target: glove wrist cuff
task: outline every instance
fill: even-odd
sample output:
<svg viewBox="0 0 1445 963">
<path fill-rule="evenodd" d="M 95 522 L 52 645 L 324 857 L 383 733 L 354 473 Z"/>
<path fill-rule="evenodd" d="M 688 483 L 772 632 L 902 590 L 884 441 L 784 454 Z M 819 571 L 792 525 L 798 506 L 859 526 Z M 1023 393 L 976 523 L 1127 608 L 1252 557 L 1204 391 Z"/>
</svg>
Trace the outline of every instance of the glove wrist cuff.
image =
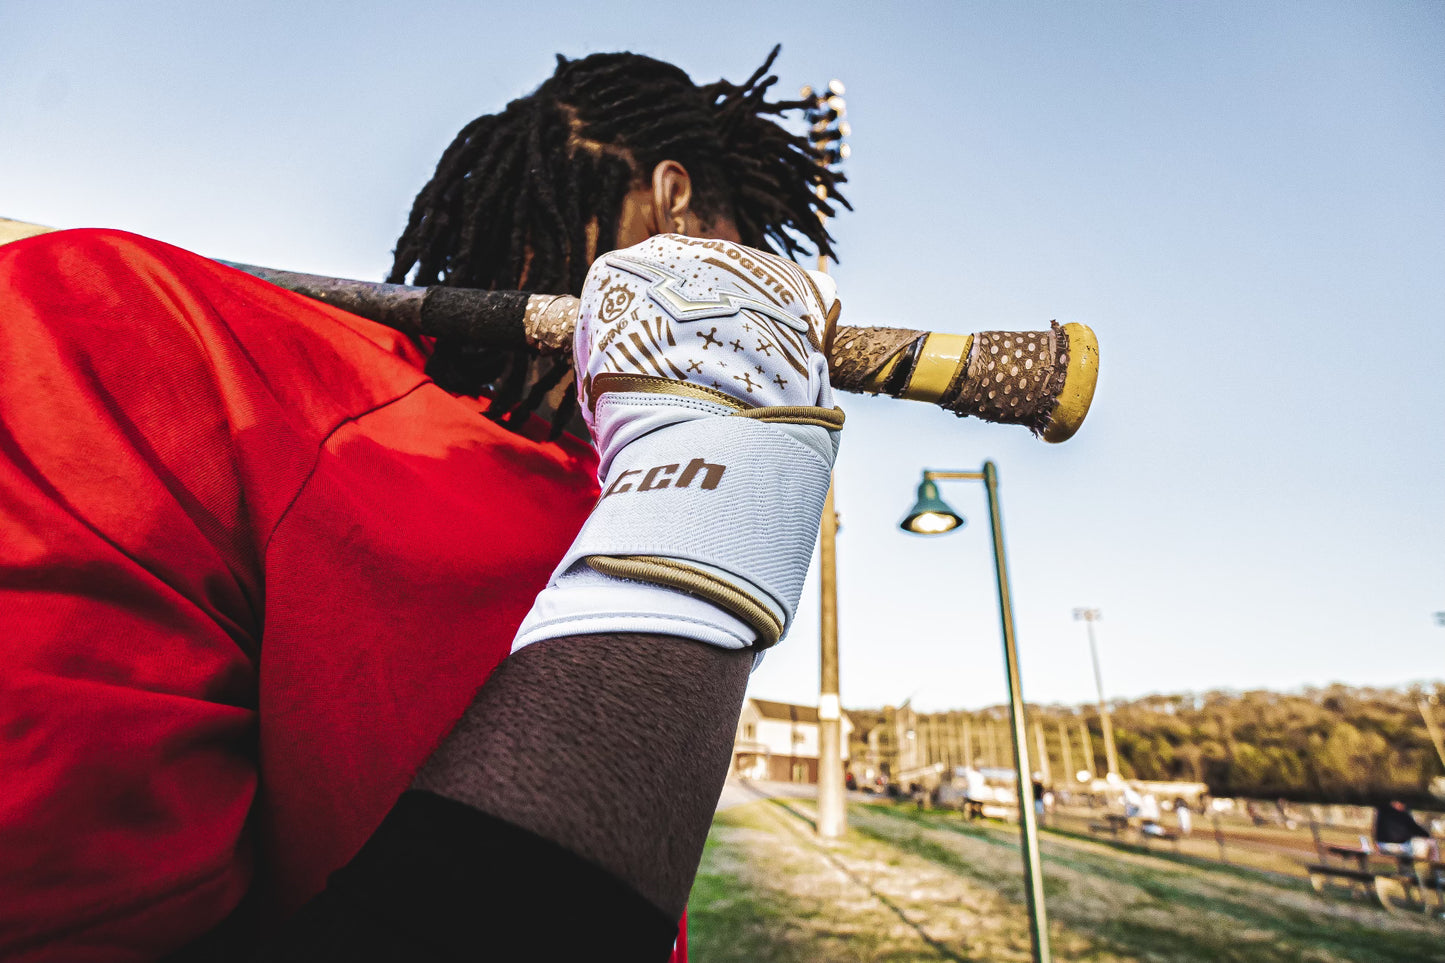
<svg viewBox="0 0 1445 963">
<path fill-rule="evenodd" d="M 690 419 L 661 427 L 631 441 L 612 458 L 602 485 L 603 496 L 554 575 L 552 586 L 586 568 L 626 584 L 645 583 L 685 594 L 745 627 L 754 648 L 768 648 L 783 636 L 797 606 L 812 553 L 830 477 L 834 431 L 812 424 L 774 424 L 760 418 L 703 416 L 683 406 L 677 416 Z M 549 619 L 552 634 L 572 634 L 563 622 Z M 832 422 L 833 412 L 816 408 L 819 419 Z M 554 588 L 550 587 L 537 602 L 540 608 Z"/>
</svg>

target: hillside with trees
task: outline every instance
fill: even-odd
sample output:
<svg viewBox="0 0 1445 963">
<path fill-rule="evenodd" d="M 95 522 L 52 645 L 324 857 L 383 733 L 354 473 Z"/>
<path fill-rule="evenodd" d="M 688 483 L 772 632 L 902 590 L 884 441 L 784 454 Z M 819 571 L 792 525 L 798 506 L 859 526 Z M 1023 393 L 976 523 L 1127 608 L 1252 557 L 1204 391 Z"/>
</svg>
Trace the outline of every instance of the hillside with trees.
<svg viewBox="0 0 1445 963">
<path fill-rule="evenodd" d="M 1110 708 L 1121 773 L 1127 779 L 1180 780 L 1206 783 L 1212 794 L 1320 802 L 1367 803 L 1398 797 L 1417 805 L 1441 803 L 1430 795 L 1430 783 L 1445 773 L 1418 703 L 1435 695 L 1434 687 L 1402 689 L 1360 688 L 1334 685 L 1288 693 L 1215 691 L 1200 694 L 1160 695 L 1111 702 Z M 877 727 L 872 754 L 895 752 L 898 745 L 922 740 L 928 759 L 954 763 L 964 755 L 959 733 L 967 732 L 969 752 L 997 765 L 1011 765 L 1004 705 L 976 711 L 920 714 L 905 708 L 855 711 L 855 759 L 869 752 L 868 730 Z M 1103 734 L 1096 706 L 1030 705 L 1028 718 L 1041 729 L 1053 773 L 1063 773 L 1067 759 L 1073 769 L 1104 769 Z M 1438 726 L 1445 726 L 1445 705 L 1427 705 Z M 1082 730 L 1087 732 L 1092 763 L 1086 761 Z M 1038 733 L 1029 733 L 1029 748 L 1036 755 Z"/>
</svg>

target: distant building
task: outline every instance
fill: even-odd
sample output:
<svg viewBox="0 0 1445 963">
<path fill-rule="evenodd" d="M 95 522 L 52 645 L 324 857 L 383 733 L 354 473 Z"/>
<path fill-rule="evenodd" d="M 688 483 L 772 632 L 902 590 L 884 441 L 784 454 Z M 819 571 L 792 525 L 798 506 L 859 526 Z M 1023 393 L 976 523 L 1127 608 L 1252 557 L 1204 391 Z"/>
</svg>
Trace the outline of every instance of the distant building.
<svg viewBox="0 0 1445 963">
<path fill-rule="evenodd" d="M 732 771 L 735 775 L 752 779 L 814 783 L 818 782 L 818 712 L 816 707 L 749 698 L 742 707 L 735 738 Z M 849 757 L 848 750 L 853 724 L 847 712 L 843 712 L 841 722 L 840 756 L 846 767 Z"/>
</svg>

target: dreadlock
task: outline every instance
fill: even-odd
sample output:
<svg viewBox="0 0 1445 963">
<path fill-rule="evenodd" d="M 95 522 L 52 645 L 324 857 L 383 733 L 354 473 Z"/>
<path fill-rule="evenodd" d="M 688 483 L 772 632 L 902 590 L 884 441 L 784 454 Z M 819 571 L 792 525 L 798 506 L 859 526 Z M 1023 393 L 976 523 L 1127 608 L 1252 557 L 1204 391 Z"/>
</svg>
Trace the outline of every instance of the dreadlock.
<svg viewBox="0 0 1445 963">
<path fill-rule="evenodd" d="M 466 125 L 442 155 L 433 177 L 418 195 L 396 249 L 390 283 L 436 284 L 579 295 L 592 258 L 614 248 L 623 199 L 631 189 L 648 185 L 655 165 L 669 159 L 683 164 L 692 179 L 694 212 L 706 223 L 731 218 L 745 244 L 788 256 L 812 251 L 833 257 L 832 239 L 818 215 L 834 216 L 834 203 L 850 207 L 835 187 L 846 178 L 820 163 L 821 152 L 771 119 L 811 105 L 808 101 L 769 102 L 765 97 L 778 78 L 767 74 L 780 50 L 778 46 L 741 86 L 724 80 L 699 87 L 675 65 L 632 53 L 595 54 L 576 61 L 558 55 L 556 72 L 534 92 Z M 568 362 L 551 361 L 543 371 L 535 355 L 439 343 L 426 370 L 443 388 L 463 394 L 492 388 L 491 417 L 519 426 L 568 372 Z M 554 420 L 554 435 L 570 414 L 572 391 Z"/>
</svg>

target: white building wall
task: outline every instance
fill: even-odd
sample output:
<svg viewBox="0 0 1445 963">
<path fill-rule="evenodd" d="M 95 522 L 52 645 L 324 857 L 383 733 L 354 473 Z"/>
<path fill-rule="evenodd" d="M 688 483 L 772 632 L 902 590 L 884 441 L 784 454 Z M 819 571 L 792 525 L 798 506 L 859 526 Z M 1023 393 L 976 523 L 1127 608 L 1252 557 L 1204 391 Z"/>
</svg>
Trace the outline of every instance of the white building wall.
<svg viewBox="0 0 1445 963">
<path fill-rule="evenodd" d="M 794 724 L 788 721 L 769 719 L 761 719 L 758 724 L 758 739 L 767 745 L 772 754 L 785 756 L 792 755 L 817 758 L 818 753 L 818 739 L 816 725 L 801 723 Z M 794 741 L 795 734 L 799 737 L 798 741 Z"/>
</svg>

